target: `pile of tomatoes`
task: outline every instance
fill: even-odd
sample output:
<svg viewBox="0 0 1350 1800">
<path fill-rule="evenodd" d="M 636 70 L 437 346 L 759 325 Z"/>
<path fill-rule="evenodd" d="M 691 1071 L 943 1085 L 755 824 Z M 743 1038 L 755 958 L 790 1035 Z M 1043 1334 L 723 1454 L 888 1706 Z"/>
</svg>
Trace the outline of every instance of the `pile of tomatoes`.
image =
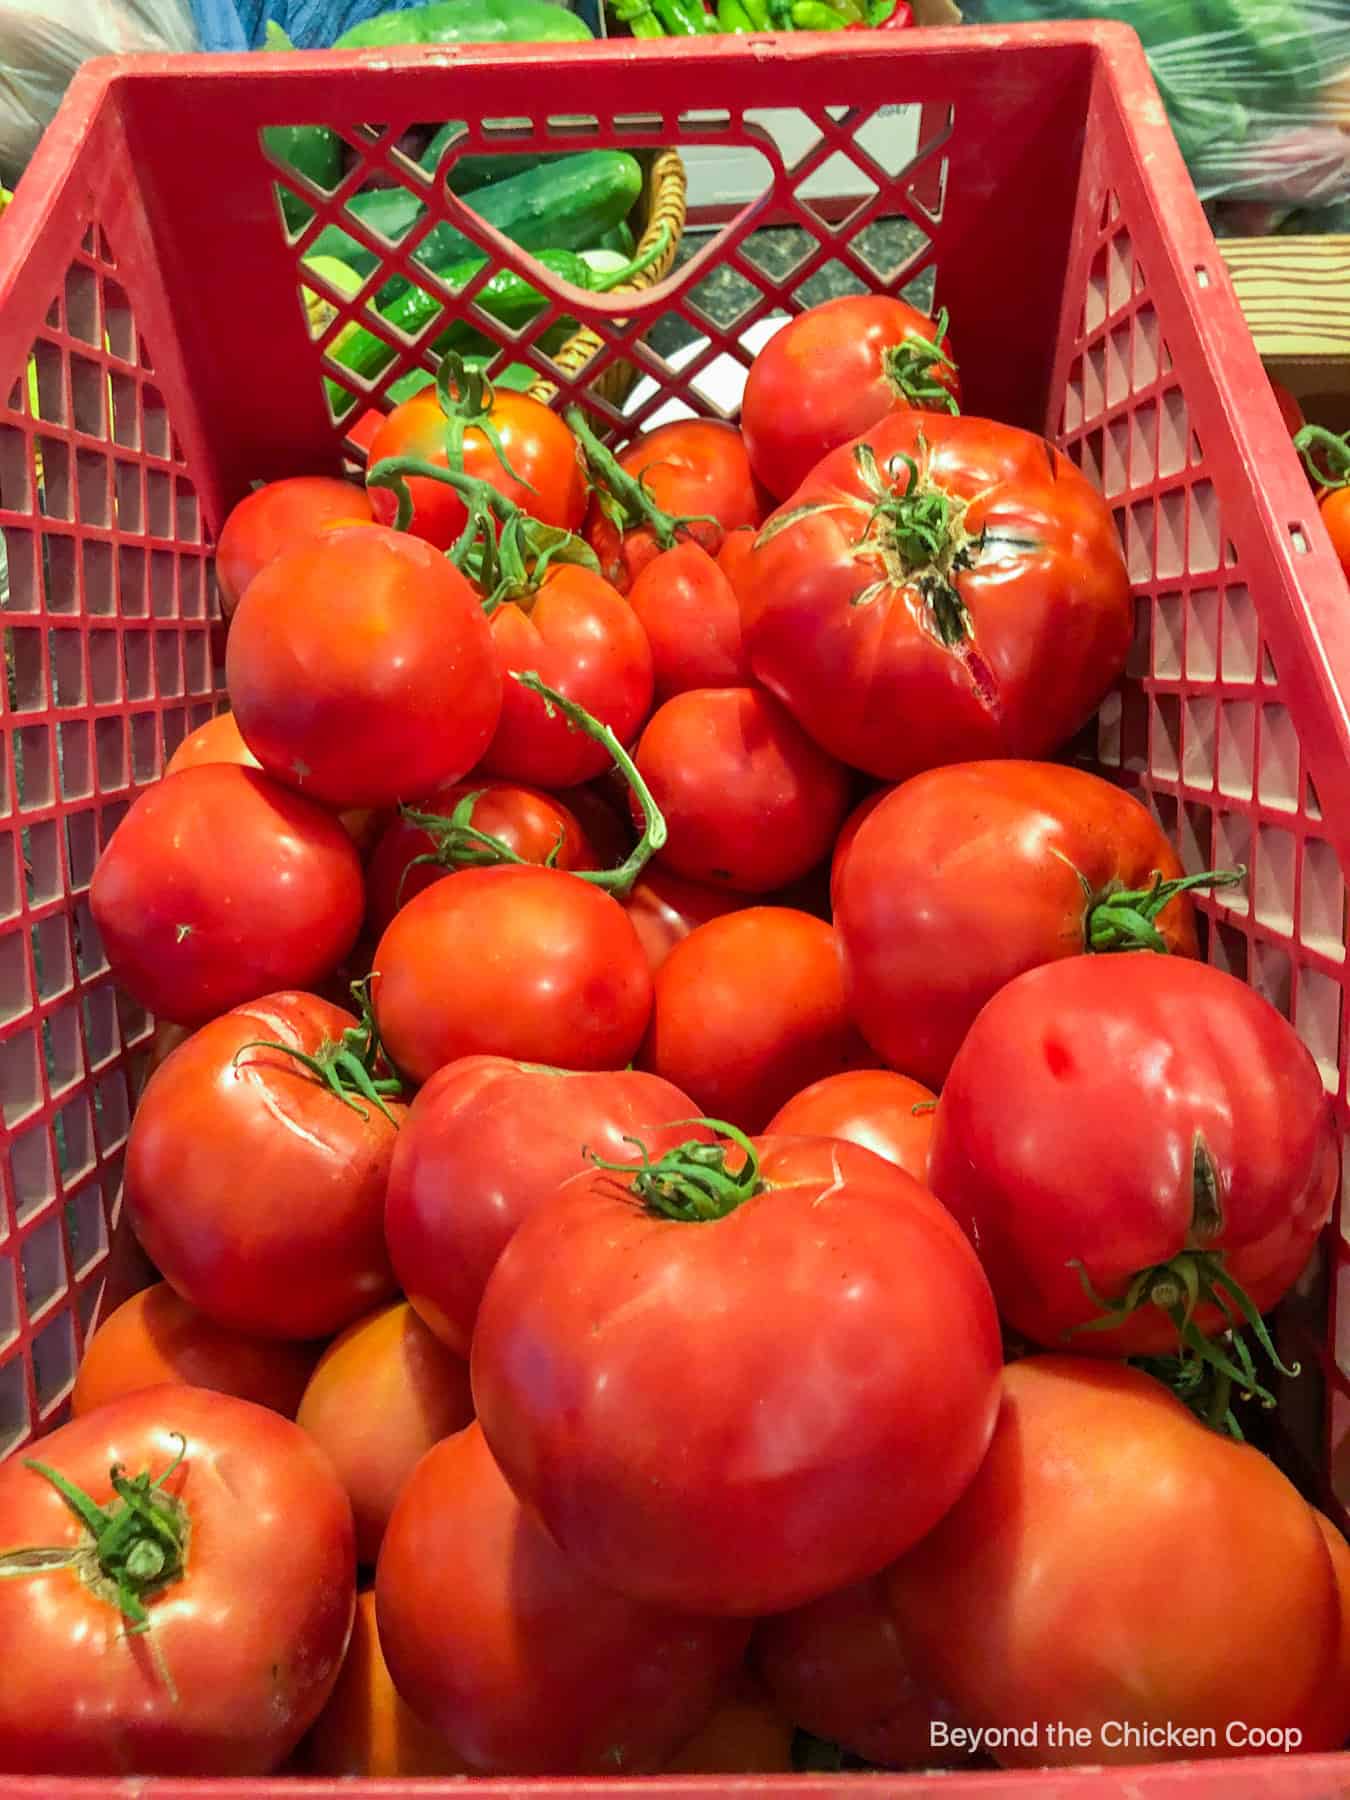
<svg viewBox="0 0 1350 1800">
<path fill-rule="evenodd" d="M 1260 995 L 1199 959 L 1194 899 L 1242 871 L 1188 870 L 1142 804 L 1066 759 L 1124 667 L 1134 607 L 1109 509 L 1045 438 L 963 413 L 946 320 L 871 296 L 830 302 L 785 324 L 752 367 L 739 421 L 665 424 L 614 454 L 585 415 L 498 392 L 449 358 L 437 388 L 366 424 L 367 479 L 289 478 L 242 498 L 218 543 L 231 709 L 188 739 L 116 829 L 94 874 L 90 909 L 116 979 L 158 1022 L 155 1059 L 125 1151 L 125 1215 L 162 1279 L 109 1316 L 87 1347 L 68 1423 L 0 1474 L 0 1640 L 24 1647 L 0 1685 L 0 1764 L 20 1772 L 428 1774 L 788 1770 L 803 1749 L 885 1767 L 1123 1761 L 1341 1745 L 1350 1729 L 1350 1549 L 1242 1433 L 1286 1370 L 1262 1319 L 1302 1274 L 1333 1206 L 1338 1145 L 1320 1072 L 1287 1021 Z"/>
</svg>

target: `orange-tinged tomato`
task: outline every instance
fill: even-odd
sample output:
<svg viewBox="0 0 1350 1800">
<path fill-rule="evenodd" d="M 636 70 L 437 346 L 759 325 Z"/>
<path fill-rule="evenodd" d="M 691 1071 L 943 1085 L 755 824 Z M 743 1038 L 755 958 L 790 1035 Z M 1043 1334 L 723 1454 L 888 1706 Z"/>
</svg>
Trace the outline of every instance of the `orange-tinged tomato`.
<svg viewBox="0 0 1350 1800">
<path fill-rule="evenodd" d="M 369 523 L 374 517 L 370 502 L 361 488 L 344 480 L 319 475 L 287 478 L 261 486 L 235 505 L 222 527 L 216 549 L 215 568 L 224 616 L 229 619 L 253 577 L 275 556 L 323 530 L 345 523 Z"/>
<path fill-rule="evenodd" d="M 776 1707 L 761 1681 L 743 1666 L 731 1684 L 727 1694 L 702 1730 L 665 1766 L 664 1774 L 692 1775 L 792 1773 L 794 1727 Z"/>
</svg>

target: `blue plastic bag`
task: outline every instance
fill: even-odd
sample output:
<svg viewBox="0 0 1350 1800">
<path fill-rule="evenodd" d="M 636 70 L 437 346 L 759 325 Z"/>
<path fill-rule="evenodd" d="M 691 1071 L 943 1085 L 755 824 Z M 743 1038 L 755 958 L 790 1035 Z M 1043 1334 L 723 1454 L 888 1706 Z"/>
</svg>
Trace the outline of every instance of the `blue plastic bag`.
<svg viewBox="0 0 1350 1800">
<path fill-rule="evenodd" d="M 189 0 L 204 51 L 238 51 L 262 49 L 268 23 L 279 25 L 295 47 L 310 49 L 327 48 L 342 32 L 374 15 L 416 4 L 418 0 Z"/>
</svg>

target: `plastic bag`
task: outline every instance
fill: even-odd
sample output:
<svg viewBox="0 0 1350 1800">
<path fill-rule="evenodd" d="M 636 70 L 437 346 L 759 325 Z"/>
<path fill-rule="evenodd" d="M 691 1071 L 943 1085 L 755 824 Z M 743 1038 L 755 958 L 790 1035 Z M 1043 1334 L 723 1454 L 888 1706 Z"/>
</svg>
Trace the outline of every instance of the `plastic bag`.
<svg viewBox="0 0 1350 1800">
<path fill-rule="evenodd" d="M 347 29 L 381 12 L 403 9 L 419 0 L 189 0 L 203 49 L 218 51 L 236 51 L 264 48 L 268 25 L 278 26 L 296 48 L 326 48 Z"/>
</svg>

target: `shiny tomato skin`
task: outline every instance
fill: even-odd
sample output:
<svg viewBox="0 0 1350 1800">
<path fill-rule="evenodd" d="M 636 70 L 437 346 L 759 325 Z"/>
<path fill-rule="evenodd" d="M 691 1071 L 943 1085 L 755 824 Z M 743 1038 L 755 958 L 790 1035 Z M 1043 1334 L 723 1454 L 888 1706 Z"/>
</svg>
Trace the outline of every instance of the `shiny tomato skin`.
<svg viewBox="0 0 1350 1800">
<path fill-rule="evenodd" d="M 812 307 L 786 323 L 757 354 L 748 376 L 742 406 L 742 430 L 754 474 L 780 501 L 789 497 L 828 453 L 864 434 L 892 412 L 912 410 L 912 402 L 888 371 L 888 354 L 910 336 L 935 341 L 935 320 L 897 297 L 879 294 L 845 295 Z M 944 393 L 959 401 L 961 388 L 954 369 L 931 363 L 930 377 Z M 936 400 L 922 411 L 946 411 L 946 401 Z M 950 343 L 944 336 L 940 347 L 950 355 Z"/>
<path fill-rule="evenodd" d="M 1078 1262 L 1104 1301 L 1120 1300 L 1134 1275 L 1192 1249 L 1223 1253 L 1223 1268 L 1265 1313 L 1301 1273 L 1329 1216 L 1338 1176 L 1338 1149 L 1332 1109 L 1316 1065 L 1290 1025 L 1257 991 L 1204 963 L 1143 953 L 1125 956 L 1083 956 L 1035 968 L 1003 988 L 983 1009 L 958 1052 L 939 1101 L 929 1159 L 929 1185 L 973 1238 L 1006 1322 L 1035 1344 L 1062 1348 L 1069 1333 L 1102 1315 L 1079 1279 Z M 1123 1325 L 1075 1335 L 1073 1347 L 1091 1356 L 1175 1353 L 1176 1329 L 1165 1312 L 1146 1301 Z M 1220 1328 L 1218 1308 L 1201 1306 L 1194 1318 L 1203 1331 Z M 1203 1154 L 1214 1190 L 1192 1168 Z"/>
<path fill-rule="evenodd" d="M 246 1046 L 278 1043 L 313 1056 L 357 1022 L 352 1015 L 312 995 L 284 992 L 236 1009 L 199 1030 L 164 1061 L 147 1086 L 133 1119 L 126 1152 L 125 1200 L 134 1231 L 148 1255 L 177 1292 L 218 1324 L 263 1337 L 310 1340 L 337 1331 L 385 1299 L 395 1287 L 382 1230 L 385 1185 L 402 1105 L 389 1101 L 389 1118 L 364 1101 L 350 1106 L 285 1050 Z"/>
<path fill-rule="evenodd" d="M 374 517 L 370 501 L 361 486 L 329 476 L 299 476 L 268 483 L 250 493 L 233 508 L 222 525 L 215 553 L 215 571 L 224 617 L 230 619 L 249 583 L 263 567 L 281 553 L 338 523 L 369 521 Z"/>
<path fill-rule="evenodd" d="M 1086 1750 L 1066 1740 L 993 1749 L 1005 1766 L 1144 1762 L 1177 1757 L 1177 1748 L 1132 1746 L 1102 1724 L 1191 1727 L 1213 1733 L 1179 1754 L 1208 1758 L 1242 1753 L 1229 1725 L 1303 1730 L 1303 1751 L 1338 1748 L 1347 1728 L 1347 1694 L 1328 1709 L 1323 1688 L 1338 1655 L 1340 1612 L 1331 1560 L 1310 1508 L 1266 1457 L 1201 1425 L 1162 1385 L 1129 1366 L 1066 1356 L 1037 1356 L 1008 1366 L 998 1425 L 988 1455 L 966 1492 L 930 1535 L 888 1573 L 888 1596 L 902 1635 L 918 1661 L 970 1725 L 986 1727 L 1052 1719 L 1090 1734 Z M 1111 1518 L 1130 1520 L 1129 1530 L 1103 1530 Z"/>
<path fill-rule="evenodd" d="M 653 689 L 652 651 L 641 622 L 627 601 L 609 582 L 585 567 L 561 564 L 548 572 L 538 592 L 527 602 L 505 602 L 491 614 L 491 635 L 503 675 L 503 705 L 497 729 L 479 765 L 483 773 L 554 789 L 573 787 L 603 774 L 614 762 L 606 747 L 576 730 L 556 708 L 550 718 L 544 700 L 513 681 L 510 671 L 532 672 L 609 727 L 625 746 L 632 742 L 651 708 Z"/>
<path fill-rule="evenodd" d="M 26 1647 L 0 1686 L 0 1717 L 6 1773 L 84 1776 L 253 1776 L 267 1773 L 283 1761 L 320 1711 L 337 1676 L 354 1608 L 354 1569 L 350 1507 L 324 1457 L 294 1424 L 262 1406 L 184 1385 L 168 1385 L 126 1396 L 44 1437 L 37 1456 L 103 1505 L 113 1499 L 108 1470 L 120 1463 L 129 1477 L 164 1474 L 186 1443 L 186 1454 L 159 1489 L 186 1508 L 190 1546 L 183 1575 L 145 1598 L 150 1633 L 132 1637 L 120 1612 L 65 1565 L 0 1582 L 0 1642 Z M 55 1487 L 15 1457 L 0 1468 L 0 1543 L 7 1547 L 84 1547 L 90 1534 Z"/>
<path fill-rule="evenodd" d="M 574 814 L 555 796 L 505 781 L 472 777 L 428 797 L 416 810 L 449 819 L 468 794 L 478 793 L 468 819 L 473 829 L 498 839 L 523 860 L 543 866 L 553 856 L 554 866 L 568 871 L 598 869 L 598 857 Z M 434 852 L 431 834 L 400 815 L 388 823 L 376 846 L 367 874 L 367 922 L 376 934 L 382 933 L 402 905 L 451 871 L 432 863 L 414 865 L 419 857 Z"/>
<path fill-rule="evenodd" d="M 403 1300 L 354 1322 L 325 1350 L 300 1402 L 296 1421 L 325 1451 L 352 1501 L 358 1562 L 373 1567 L 387 1523 L 404 1483 L 421 1456 L 440 1440 L 468 1424 L 473 1416 L 467 1363 L 446 1349 Z"/>
<path fill-rule="evenodd" d="M 149 788 L 138 797 L 106 846 L 93 875 L 89 904 L 113 974 L 130 995 L 160 1019 L 192 1027 L 282 986 L 312 986 L 327 977 L 350 951 L 359 931 L 364 899 L 360 862 L 348 834 L 323 808 L 255 771 L 225 764 L 190 768 Z"/>
<path fill-rule="evenodd" d="M 1350 1692 L 1350 1546 L 1341 1532 L 1323 1513 L 1313 1508 L 1313 1515 L 1331 1557 L 1340 1603 L 1341 1630 L 1335 1676 L 1324 1684 L 1327 1699 L 1339 1702 Z"/>
<path fill-rule="evenodd" d="M 1333 546 L 1346 576 L 1350 580 L 1350 486 L 1331 491 L 1321 502 L 1321 518 L 1331 538 Z"/>
<path fill-rule="evenodd" d="M 293 1419 L 320 1352 L 318 1345 L 261 1339 L 217 1326 L 161 1280 L 132 1296 L 105 1318 L 86 1345 L 71 1396 L 71 1415 L 78 1418 L 124 1395 L 172 1382 L 219 1391 L 267 1407 Z"/>
<path fill-rule="evenodd" d="M 871 1056 L 848 1019 L 835 934 L 825 922 L 789 908 L 751 907 L 707 922 L 675 946 L 655 972 L 651 1021 L 637 1062 L 692 1095 L 704 1113 L 751 1131 L 762 1130 L 776 1110 L 809 1083 L 840 1071 L 867 1065 Z"/>
<path fill-rule="evenodd" d="M 763 1138 L 757 1142 L 762 1189 L 723 1217 L 694 1224 L 654 1216 L 636 1202 L 627 1177 L 597 1170 L 576 1177 L 521 1225 L 497 1264 L 480 1308 L 470 1364 L 476 1407 L 486 1438 L 509 1480 L 567 1553 L 615 1591 L 694 1612 L 749 1616 L 786 1609 L 877 1572 L 928 1529 L 959 1494 L 983 1455 L 996 1412 L 1002 1350 L 992 1300 L 973 1253 L 934 1197 L 900 1170 L 856 1146 L 829 1139 Z M 679 1405 L 672 1405 L 666 1365 L 672 1342 L 680 1345 Z"/>
<path fill-rule="evenodd" d="M 748 1630 L 736 1622 L 696 1620 L 636 1603 L 599 1587 L 563 1554 L 508 1488 L 476 1424 L 431 1450 L 411 1477 L 390 1523 L 377 1574 L 377 1614 L 381 1643 L 397 1688 L 419 1717 L 444 1733 L 471 1766 L 484 1773 L 565 1775 L 652 1771 L 707 1720 L 726 1677 L 743 1656 Z"/>
<path fill-rule="evenodd" d="M 688 881 L 657 864 L 653 863 L 646 869 L 623 902 L 638 935 L 654 974 L 673 948 L 702 923 L 745 907 L 744 897 L 725 889 Z"/>
<path fill-rule="evenodd" d="M 763 1683 L 745 1666 L 735 1676 L 707 1723 L 663 1768 L 666 1775 L 787 1774 L 794 1772 L 793 1749 L 794 1727 L 773 1703 Z"/>
<path fill-rule="evenodd" d="M 1184 871 L 1158 821 L 1131 794 L 1084 770 L 1044 763 L 986 761 L 931 770 L 888 792 L 860 823 L 834 874 L 834 916 L 845 967 L 852 1017 L 887 1064 L 937 1088 L 980 1009 L 995 992 L 1026 969 L 1085 952 L 1090 904 L 1083 890 L 1147 889 L 1157 874 L 1170 881 Z M 1172 954 L 1193 958 L 1198 950 L 1190 895 L 1180 894 L 1157 916 L 1157 929 Z"/>
<path fill-rule="evenodd" d="M 638 1139 L 653 1157 L 701 1133 L 688 1125 L 698 1109 L 685 1093 L 645 1071 L 569 1072 L 487 1055 L 462 1057 L 439 1070 L 417 1094 L 398 1139 L 386 1196 L 385 1229 L 394 1268 L 414 1308 L 439 1339 L 467 1358 L 481 1295 L 497 1259 L 522 1220 L 567 1179 L 587 1167 L 587 1154 L 625 1163 L 639 1159 Z"/>
<path fill-rule="evenodd" d="M 503 388 L 496 391 L 489 415 L 512 475 L 480 428 L 469 426 L 463 440 L 463 472 L 486 482 L 532 518 L 571 531 L 579 530 L 586 513 L 587 486 L 575 438 L 561 417 L 532 396 Z M 446 420 L 433 387 L 400 403 L 383 421 L 369 445 L 368 470 L 390 457 L 415 456 L 438 467 L 447 468 Z M 407 482 L 414 509 L 409 532 L 443 552 L 454 544 L 468 520 L 464 501 L 453 487 L 426 477 L 409 476 Z M 368 495 L 377 520 L 391 526 L 397 513 L 397 498 L 389 488 L 372 487 Z"/>
<path fill-rule="evenodd" d="M 1043 756 L 1060 747 L 1085 722 L 1123 668 L 1133 629 L 1133 600 L 1111 513 L 1089 481 L 1045 439 L 1000 423 L 911 412 L 895 414 L 821 462 L 761 534 L 738 587 L 748 655 L 756 678 L 778 696 L 823 749 L 863 772 L 894 782 L 940 764 L 990 756 Z M 908 492 L 907 455 L 950 508 L 960 555 L 972 559 L 947 582 L 898 562 L 891 575 L 882 548 L 859 552 L 863 539 L 887 538 L 859 453 L 873 453 L 887 502 Z M 768 534 L 801 506 L 823 507 Z M 934 595 L 955 593 L 942 608 Z"/>
<path fill-rule="evenodd" d="M 273 560 L 253 583 L 232 624 L 226 657 L 227 679 L 241 734 L 265 771 L 332 807 L 376 807 L 419 798 L 468 772 L 489 744 L 502 706 L 502 683 L 487 622 L 472 588 L 446 560 L 407 534 L 368 527 L 333 531 Z"/>
<path fill-rule="evenodd" d="M 894 788 L 888 785 L 875 787 L 856 803 L 847 816 L 837 836 L 831 855 L 829 885 L 830 917 L 837 903 L 839 884 L 844 861 L 864 822 Z"/>
<path fill-rule="evenodd" d="M 834 1137 L 855 1143 L 896 1164 L 920 1182 L 926 1183 L 928 1154 L 935 1114 L 936 1096 L 921 1084 L 888 1069 L 860 1069 L 834 1074 L 814 1082 L 788 1100 L 765 1125 L 766 1134 Z"/>
<path fill-rule="evenodd" d="M 751 678 L 742 640 L 739 607 L 732 584 L 717 561 L 699 543 L 684 541 L 656 557 L 642 570 L 629 591 L 629 601 L 651 644 L 658 701 L 689 689 L 744 686 Z"/>
<path fill-rule="evenodd" d="M 375 954 L 374 1012 L 386 1050 L 399 1068 L 417 1084 L 457 1057 L 487 1053 L 572 1069 L 619 1069 L 630 1061 L 645 1028 L 651 1006 L 651 977 L 641 945 L 622 907 L 610 895 L 562 870 L 516 866 L 465 870 L 436 883 L 403 907 L 383 934 Z"/>
<path fill-rule="evenodd" d="M 817 747 L 774 698 L 756 686 L 684 691 L 659 706 L 640 738 L 635 760 L 665 818 L 670 835 L 658 858 L 663 866 L 686 879 L 764 895 L 804 875 L 827 855 L 848 806 L 849 778 L 844 767 Z"/>
</svg>

